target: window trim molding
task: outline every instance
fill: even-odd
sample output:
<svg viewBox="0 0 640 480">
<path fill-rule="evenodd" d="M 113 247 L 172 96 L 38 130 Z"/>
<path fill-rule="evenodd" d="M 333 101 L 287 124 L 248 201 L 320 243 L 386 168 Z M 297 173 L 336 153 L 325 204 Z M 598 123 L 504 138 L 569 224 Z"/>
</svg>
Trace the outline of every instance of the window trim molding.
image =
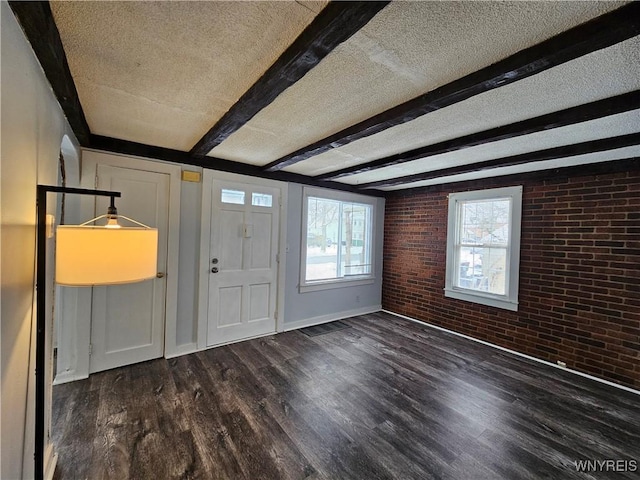
<svg viewBox="0 0 640 480">
<path fill-rule="evenodd" d="M 498 188 L 450 193 L 448 197 L 448 208 L 445 285 L 444 292 L 445 297 L 452 298 L 513 311 L 518 311 L 518 299 L 521 231 L 522 215 L 522 186 L 514 186 Z M 463 201 L 485 200 L 501 198 L 511 198 L 511 203 L 509 241 L 509 246 L 507 250 L 508 280 L 505 295 L 500 295 L 460 288 L 454 285 L 455 273 L 456 253 L 455 249 L 459 215 L 459 204 Z"/>
<path fill-rule="evenodd" d="M 298 288 L 300 293 L 364 285 L 375 283 L 375 235 L 377 208 L 377 199 L 373 197 L 335 190 L 304 186 L 302 193 L 302 215 L 300 245 L 300 259 L 299 282 Z M 371 206 L 370 254 L 371 258 L 371 273 L 366 275 L 356 275 L 333 279 L 320 280 L 308 282 L 305 280 L 306 268 L 307 244 L 306 240 L 307 236 L 308 197 L 317 197 L 342 202 L 350 202 L 363 204 Z"/>
</svg>

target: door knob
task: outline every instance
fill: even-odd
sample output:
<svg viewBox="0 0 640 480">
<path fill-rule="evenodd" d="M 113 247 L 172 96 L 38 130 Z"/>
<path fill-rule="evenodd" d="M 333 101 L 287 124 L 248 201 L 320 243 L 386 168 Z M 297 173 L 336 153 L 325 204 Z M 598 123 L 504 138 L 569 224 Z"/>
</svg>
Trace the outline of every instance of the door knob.
<svg viewBox="0 0 640 480">
<path fill-rule="evenodd" d="M 156 275 L 157 278 L 163 278 L 165 275 L 165 273 L 163 272 L 158 272 Z"/>
<path fill-rule="evenodd" d="M 212 273 L 218 273 L 218 269 L 217 267 L 213 267 L 211 270 Z"/>
</svg>

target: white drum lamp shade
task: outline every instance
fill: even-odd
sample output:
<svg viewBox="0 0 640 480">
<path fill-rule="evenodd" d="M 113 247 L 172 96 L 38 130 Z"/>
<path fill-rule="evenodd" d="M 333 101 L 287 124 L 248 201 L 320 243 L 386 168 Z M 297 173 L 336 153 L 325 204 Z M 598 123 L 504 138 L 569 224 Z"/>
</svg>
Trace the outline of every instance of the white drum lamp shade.
<svg viewBox="0 0 640 480">
<path fill-rule="evenodd" d="M 74 286 L 82 286 L 120 284 L 137 282 L 155 277 L 157 272 L 157 257 L 158 231 L 154 228 L 131 228 L 127 227 L 111 228 L 100 226 L 70 226 L 63 225 L 56 228 L 56 282 L 61 285 Z"/>
</svg>

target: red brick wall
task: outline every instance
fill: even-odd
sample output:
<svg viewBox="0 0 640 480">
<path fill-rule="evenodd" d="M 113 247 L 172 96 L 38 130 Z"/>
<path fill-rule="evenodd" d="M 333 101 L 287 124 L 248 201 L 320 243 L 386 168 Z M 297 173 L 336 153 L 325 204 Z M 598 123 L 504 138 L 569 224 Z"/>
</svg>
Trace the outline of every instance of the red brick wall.
<svg viewBox="0 0 640 480">
<path fill-rule="evenodd" d="M 438 191 L 416 191 L 391 195 L 387 198 L 385 220 L 383 289 L 383 308 L 465 334 L 551 362 L 562 360 L 571 368 L 640 390 L 640 170 L 593 176 L 556 177 L 552 180 L 488 181 L 485 188 L 523 184 L 523 212 L 518 313 L 444 297 L 447 218 L 447 194 L 452 191 L 474 190 L 479 187 L 461 184 Z"/>
</svg>

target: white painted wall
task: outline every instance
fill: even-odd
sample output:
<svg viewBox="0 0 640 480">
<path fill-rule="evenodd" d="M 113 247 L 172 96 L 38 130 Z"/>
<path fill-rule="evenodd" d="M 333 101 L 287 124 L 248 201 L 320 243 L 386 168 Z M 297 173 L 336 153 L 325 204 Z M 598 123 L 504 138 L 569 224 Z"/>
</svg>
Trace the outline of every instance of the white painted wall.
<svg viewBox="0 0 640 480">
<path fill-rule="evenodd" d="M 0 2 L 1 32 L 1 126 L 2 143 L 0 161 L 1 218 L 0 240 L 1 328 L 1 395 L 2 407 L 0 429 L 0 478 L 10 480 L 33 477 L 33 432 L 34 426 L 33 377 L 34 365 L 29 363 L 33 353 L 30 348 L 31 335 L 34 328 L 35 215 L 36 184 L 56 184 L 58 176 L 58 159 L 62 140 L 65 133 L 72 137 L 71 131 L 32 50 L 6 2 Z M 52 291 L 53 269 L 48 267 L 47 293 Z M 55 212 L 56 203 L 53 198 L 49 202 L 51 214 Z M 46 312 L 52 312 L 50 304 Z"/>
<path fill-rule="evenodd" d="M 284 325 L 286 330 L 324 322 L 361 313 L 381 310 L 382 280 L 382 265 L 384 210 L 385 200 L 378 197 L 376 205 L 374 260 L 375 283 L 366 285 L 352 286 L 341 285 L 334 289 L 300 293 L 298 288 L 300 274 L 301 254 L 303 185 L 289 184 L 287 215 L 287 256 L 285 286 L 285 300 Z"/>
<path fill-rule="evenodd" d="M 284 330 L 365 312 L 376 311 L 381 308 L 384 199 L 377 198 L 375 234 L 375 280 L 373 284 L 333 289 L 300 294 L 298 288 L 301 256 L 302 198 L 302 185 L 289 183 L 286 204 L 287 225 L 286 246 L 287 244 L 284 301 Z M 198 288 L 200 225 L 200 214 L 202 206 L 202 183 L 181 182 L 181 218 L 178 308 L 176 351 L 186 353 L 196 350 L 198 326 Z M 203 171 L 194 167 L 185 167 L 190 170 Z"/>
<path fill-rule="evenodd" d="M 176 329 L 176 350 L 186 352 L 195 350 L 197 341 L 198 285 L 198 272 L 200 241 L 200 226 L 202 190 L 202 183 L 188 182 L 182 181 L 181 186 L 181 218 L 180 241 L 179 268 L 178 314 Z M 195 167 L 184 167 L 183 170 L 196 171 L 202 173 L 202 169 Z"/>
<path fill-rule="evenodd" d="M 83 362 L 82 354 L 77 349 L 79 338 L 87 334 L 81 328 L 79 333 L 75 323 L 77 318 L 79 288 L 71 287 L 56 286 L 56 298 L 55 319 L 57 358 L 56 381 L 69 381 L 75 379 L 77 365 Z M 62 150 L 65 160 L 65 167 L 67 179 L 67 186 L 80 186 L 80 151 L 71 144 L 69 138 L 65 136 L 62 142 Z M 65 224 L 81 223 L 80 208 L 80 201 L 82 197 L 78 195 L 66 195 L 65 204 Z M 58 219 L 59 224 L 62 219 Z"/>
</svg>

